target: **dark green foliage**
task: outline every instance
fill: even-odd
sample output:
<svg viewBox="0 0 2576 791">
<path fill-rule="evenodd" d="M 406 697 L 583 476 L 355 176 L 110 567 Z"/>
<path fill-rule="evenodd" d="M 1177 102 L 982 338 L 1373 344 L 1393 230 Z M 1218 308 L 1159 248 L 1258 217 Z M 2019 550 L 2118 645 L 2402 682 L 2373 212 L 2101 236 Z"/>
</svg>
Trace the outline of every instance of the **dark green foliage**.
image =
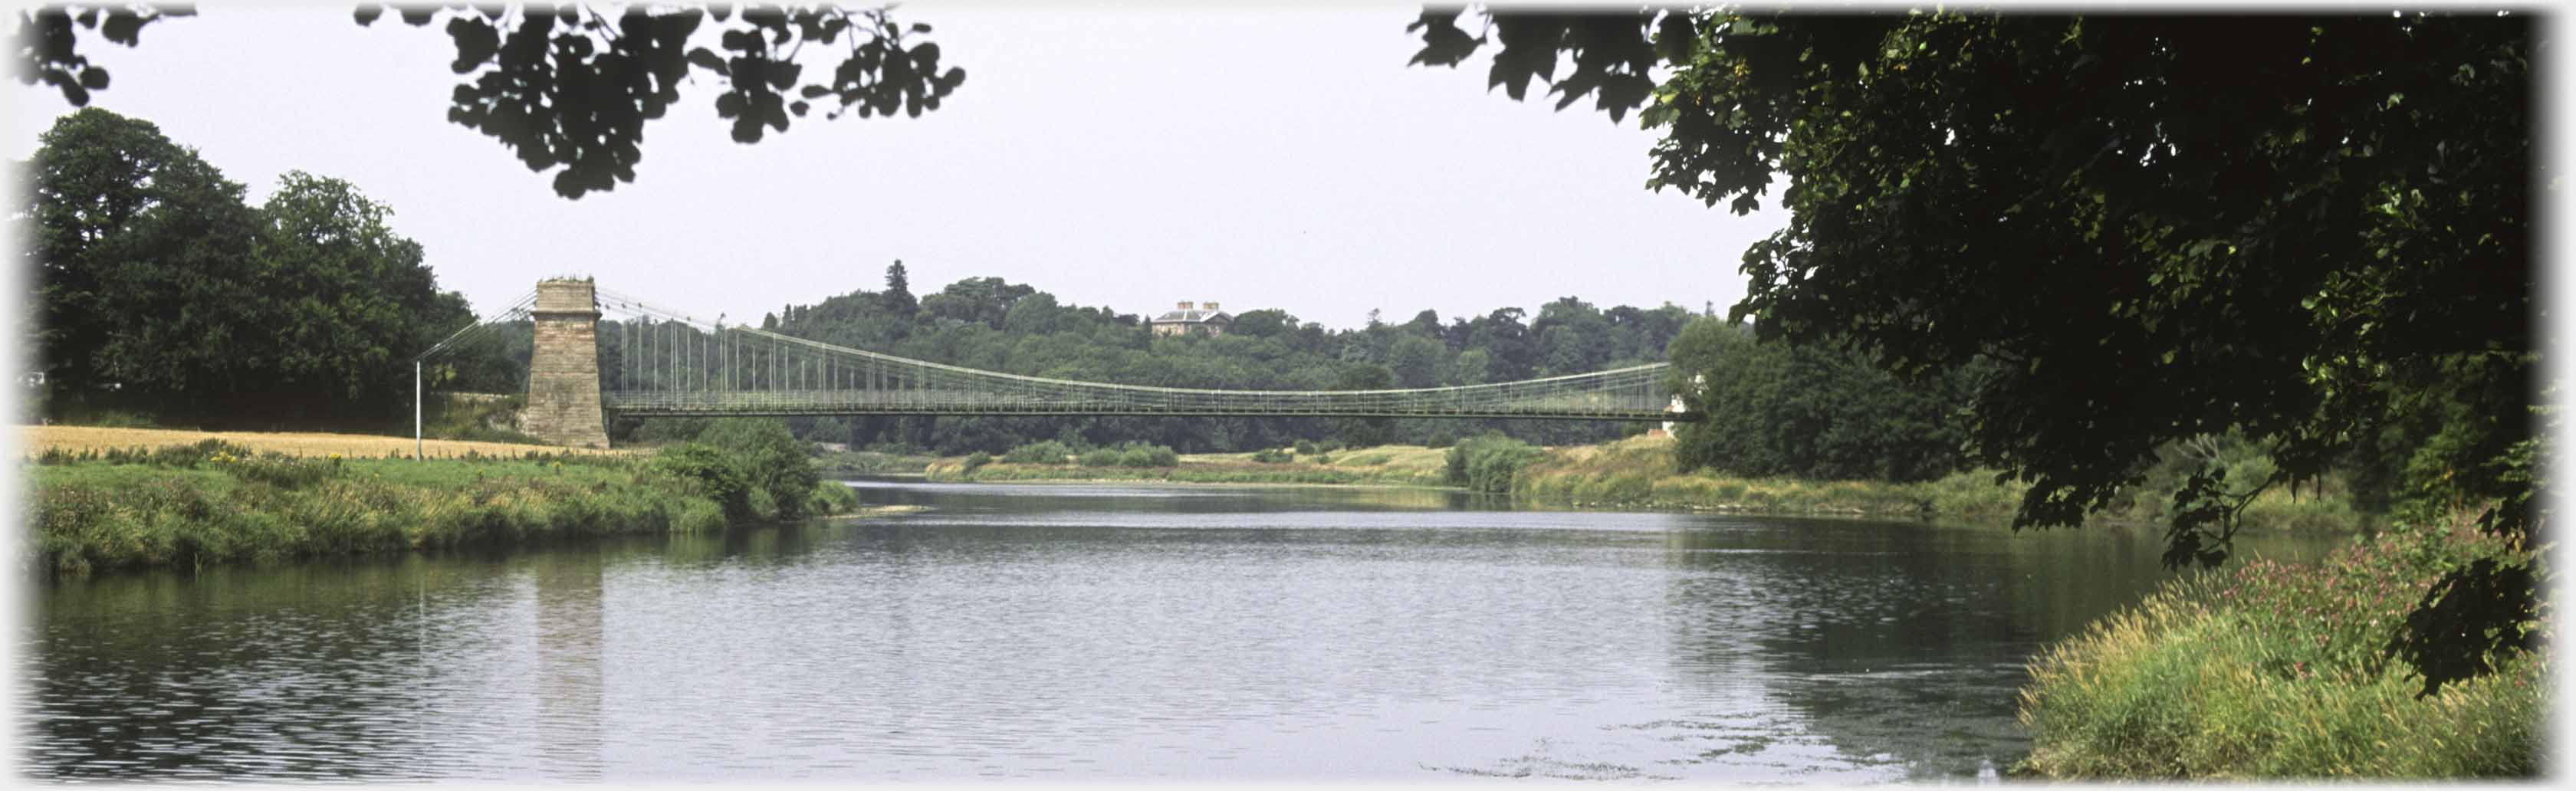
<svg viewBox="0 0 2576 791">
<path fill-rule="evenodd" d="M 1169 447 L 1140 443 L 1124 443 L 1119 448 L 1119 465 L 1127 467 L 1167 467 L 1176 466 L 1179 462 L 1177 453 Z"/>
<path fill-rule="evenodd" d="M 410 405 L 410 356 L 471 319 L 461 295 L 438 290 L 418 244 L 394 234 L 384 221 L 390 210 L 337 180 L 290 172 L 262 207 L 244 205 L 243 189 L 144 122 L 91 107 L 57 119 L 32 160 L 29 241 L 42 328 L 35 336 L 48 412 L 74 415 L 107 403 L 202 422 L 250 425 L 389 422 Z"/>
<path fill-rule="evenodd" d="M 779 517 L 792 518 L 802 516 L 803 493 L 810 492 L 821 482 L 813 464 L 811 447 L 793 436 L 779 420 L 754 418 L 725 418 L 712 421 L 696 440 L 711 446 L 730 457 L 755 492 L 765 492 L 777 500 Z"/>
<path fill-rule="evenodd" d="M 2316 479 L 2339 461 L 2377 468 L 2358 479 L 2424 506 L 2486 508 L 2483 526 L 2505 537 L 2531 536 L 2537 480 L 2500 461 L 2534 434 L 2532 307 L 2531 165 L 2531 15 L 2491 13 L 2241 17 L 1999 15 L 1950 11 L 1805 16 L 1708 10 L 1605 16 L 1494 13 L 1491 37 L 1468 37 L 1452 8 L 1424 13 L 1422 63 L 1454 66 L 1488 40 L 1500 41 L 1491 77 L 1516 95 L 1535 76 L 1568 103 L 1587 95 L 1662 132 L 1650 183 L 1747 213 L 1778 183 L 1789 226 L 1743 254 L 1750 293 L 1732 312 L 1791 342 L 1846 341 L 1875 353 L 1879 365 L 1916 381 L 1989 358 L 1967 427 L 1974 461 L 2030 482 L 2016 526 L 2074 526 L 2136 484 L 2160 447 L 2230 430 L 2267 447 L 2277 467 L 2265 481 L 2224 481 L 2212 469 L 2195 473 L 2171 522 L 2168 563 L 2222 562 L 2243 508 L 2233 491 Z M 2523 603 L 2458 609 L 2460 634 L 2521 636 L 2533 577 L 2508 568 L 2470 568 L 2457 589 Z M 2434 685 L 2467 664 L 2418 665 Z M 1636 90 L 1651 67 L 1668 70 L 1660 87 Z M 1566 51 L 1576 54 L 1571 72 L 1553 69 Z"/>
<path fill-rule="evenodd" d="M 1498 435 L 1485 435 L 1464 440 L 1450 447 L 1445 455 L 1448 484 L 1482 492 L 1504 493 L 1512 490 L 1513 476 L 1521 469 L 1542 456 L 1544 451 L 1536 446 Z"/>
<path fill-rule="evenodd" d="M 697 481 L 706 495 L 723 506 L 728 518 L 794 518 L 805 515 L 811 492 L 822 486 L 838 486 L 820 479 L 809 446 L 794 437 L 778 420 L 757 418 L 725 418 L 709 421 L 693 440 L 665 447 L 655 455 L 654 466 L 679 477 Z"/>
<path fill-rule="evenodd" d="M 970 472 L 993 462 L 995 458 L 990 454 L 982 452 L 977 452 L 967 456 L 963 462 L 964 469 Z"/>
<path fill-rule="evenodd" d="M 1829 345 L 1804 345 L 1758 341 L 1749 327 L 1713 319 L 1690 323 L 1672 345 L 1674 386 L 1689 408 L 1709 414 L 1707 422 L 1678 425 L 1676 458 L 1684 471 L 1703 467 L 1733 475 L 1753 477 L 1782 476 L 1834 480 L 1860 479 L 1908 482 L 1936 479 L 1961 467 L 1968 384 L 1962 374 L 1922 385 L 1908 384 L 1874 365 L 1867 354 Z"/>
<path fill-rule="evenodd" d="M 651 462 L 656 469 L 680 479 L 696 482 L 698 493 L 718 503 L 729 518 L 747 518 L 751 510 L 748 497 L 750 486 L 745 474 L 728 455 L 706 444 L 694 442 L 662 447 Z"/>
<path fill-rule="evenodd" d="M 1393 440 L 1393 420 L 1388 418 L 1334 418 L 1334 432 L 1340 442 L 1352 447 L 1363 447 L 1385 444 Z M 1364 363 L 1341 367 L 1332 390 L 1377 390 L 1392 389 L 1395 385 L 1393 373 L 1385 366 Z"/>
<path fill-rule="evenodd" d="M 746 5 L 733 14 L 731 4 L 705 8 L 632 6 L 609 14 L 573 7 L 361 4 L 353 14 L 357 25 L 369 25 L 393 8 L 405 24 L 418 28 L 444 17 L 443 31 L 455 44 L 451 72 L 473 78 L 454 87 L 447 119 L 501 141 L 533 172 L 558 168 L 552 187 L 568 199 L 634 180 L 645 125 L 680 101 L 682 84 L 721 85 L 712 103 L 718 117 L 730 119 L 735 141 L 756 144 L 769 131 L 782 132 L 825 100 L 824 117 L 917 115 L 937 107 L 965 78 L 961 68 L 941 69 L 941 47 L 918 39 L 932 31 L 928 24 L 898 24 L 885 8 L 849 10 L 832 6 Z M 53 84 L 76 107 L 110 85 L 109 75 L 78 52 L 79 28 L 94 29 L 112 42 L 135 47 L 142 27 L 165 17 L 193 15 L 191 7 L 132 6 L 102 10 L 60 7 L 26 10 L 21 16 L 21 82 Z M 797 56 L 809 46 L 841 57 L 832 69 L 806 69 Z M 694 34 L 710 16 L 719 30 L 719 49 L 689 46 Z"/>
<path fill-rule="evenodd" d="M 1121 451 L 1103 447 L 1081 453 L 1078 457 L 1078 462 L 1081 466 L 1090 467 L 1105 467 L 1118 465 L 1121 459 Z"/>
<path fill-rule="evenodd" d="M 1314 441 L 1301 439 L 1296 442 L 1294 446 L 1295 454 L 1311 456 L 1318 452 L 1318 446 Z"/>
<path fill-rule="evenodd" d="M 1264 449 L 1253 453 L 1250 457 L 1252 461 L 1268 464 L 1285 463 L 1295 460 L 1293 455 L 1277 449 Z"/>
<path fill-rule="evenodd" d="M 1074 453 L 1073 449 L 1063 443 L 1052 440 L 1043 440 L 1014 447 L 1000 457 L 1003 462 L 1023 464 L 1064 464 Z"/>
<path fill-rule="evenodd" d="M 20 82 L 31 85 L 41 82 L 59 89 L 65 101 L 77 107 L 87 105 L 92 92 L 107 89 L 112 81 L 106 69 L 92 64 L 76 50 L 80 29 L 95 30 L 111 42 L 130 47 L 138 45 L 141 28 L 166 18 L 194 15 L 193 7 L 137 5 L 117 8 L 82 8 L 60 5 L 22 10 L 17 39 L 21 47 L 18 75 Z"/>
</svg>

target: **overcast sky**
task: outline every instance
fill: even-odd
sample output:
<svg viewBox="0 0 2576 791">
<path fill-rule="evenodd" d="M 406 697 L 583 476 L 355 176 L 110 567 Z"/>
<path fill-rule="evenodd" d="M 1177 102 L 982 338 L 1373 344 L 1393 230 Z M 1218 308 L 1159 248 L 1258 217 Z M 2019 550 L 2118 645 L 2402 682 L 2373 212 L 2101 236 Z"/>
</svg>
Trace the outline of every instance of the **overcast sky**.
<svg viewBox="0 0 2576 791">
<path fill-rule="evenodd" d="M 1778 211 L 1739 217 L 1678 194 L 1645 191 L 1653 134 L 1597 112 L 1512 100 L 1483 86 L 1484 57 L 1458 70 L 1406 66 L 1417 43 L 1404 29 L 1419 5 L 1350 6 L 1330 11 L 957 6 L 923 1 L 899 8 L 898 19 L 932 23 L 946 64 L 964 67 L 969 79 L 937 110 L 916 119 L 807 118 L 756 145 L 735 144 L 711 109 L 715 86 L 700 80 L 666 118 L 648 125 L 636 182 L 568 201 L 491 139 L 446 121 L 451 42 L 436 26 L 354 25 L 346 4 L 251 9 L 207 3 L 199 16 L 155 23 L 134 50 L 84 36 L 82 50 L 114 76 L 92 105 L 152 121 L 263 199 L 290 169 L 343 178 L 394 209 L 396 230 L 422 243 L 443 287 L 464 291 L 480 311 L 503 305 L 549 274 L 592 274 L 606 287 L 703 316 L 742 318 L 859 289 L 879 290 L 887 263 L 904 260 L 916 293 L 989 274 L 1031 284 L 1069 302 L 1144 314 L 1180 300 L 1220 301 L 1229 312 L 1275 307 L 1333 327 L 1359 326 L 1373 307 L 1399 322 L 1427 306 L 1447 318 L 1574 295 L 1598 305 L 1729 305 L 1744 292 L 1735 264 L 1744 246 L 1779 227 Z M 52 89 L 10 83 L 10 158 L 24 160 L 65 103 Z"/>
</svg>

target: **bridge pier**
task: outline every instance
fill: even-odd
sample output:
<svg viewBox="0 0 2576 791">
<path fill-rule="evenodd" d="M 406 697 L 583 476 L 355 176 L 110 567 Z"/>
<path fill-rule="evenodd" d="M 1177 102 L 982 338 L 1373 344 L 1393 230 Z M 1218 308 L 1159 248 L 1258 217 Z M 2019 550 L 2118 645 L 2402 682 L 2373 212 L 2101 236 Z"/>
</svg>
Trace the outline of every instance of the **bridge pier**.
<svg viewBox="0 0 2576 791">
<path fill-rule="evenodd" d="M 534 334 L 526 408 L 521 421 L 525 432 L 553 444 L 604 449 L 608 444 L 599 379 L 597 340 L 599 312 L 592 280 L 548 279 L 537 283 L 535 305 L 531 312 Z"/>
</svg>

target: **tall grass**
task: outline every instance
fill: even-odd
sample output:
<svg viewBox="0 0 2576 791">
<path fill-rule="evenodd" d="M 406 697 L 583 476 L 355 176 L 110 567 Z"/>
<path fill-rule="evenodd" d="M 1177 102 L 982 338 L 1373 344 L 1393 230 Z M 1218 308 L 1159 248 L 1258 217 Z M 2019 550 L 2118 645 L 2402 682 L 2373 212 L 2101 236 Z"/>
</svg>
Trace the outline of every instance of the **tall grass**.
<svg viewBox="0 0 2576 791">
<path fill-rule="evenodd" d="M 2550 682 L 2548 648 L 2500 659 L 2498 672 L 2417 700 L 2420 683 L 2381 651 L 2401 626 L 2406 613 L 2443 571 L 2480 558 L 2528 558 L 2455 524 L 2448 529 L 2400 530 L 2357 541 L 2316 565 L 2255 561 L 2170 583 L 2138 605 L 2094 624 L 2085 633 L 2048 649 L 2032 665 L 2032 683 L 2022 692 L 2020 718 L 2036 741 L 2024 770 L 2056 778 L 2339 778 L 2403 779 L 2528 777 L 2538 770 Z"/>
<path fill-rule="evenodd" d="M 34 560 L 59 574 L 128 567 L 194 567 L 208 564 L 618 533 L 717 530 L 727 525 L 727 514 L 701 483 L 635 459 L 566 453 L 438 461 L 290 457 L 212 442 L 153 451 L 51 452 L 30 469 Z M 845 510 L 857 503 L 848 487 L 827 482 L 797 497 L 816 514 Z"/>
</svg>

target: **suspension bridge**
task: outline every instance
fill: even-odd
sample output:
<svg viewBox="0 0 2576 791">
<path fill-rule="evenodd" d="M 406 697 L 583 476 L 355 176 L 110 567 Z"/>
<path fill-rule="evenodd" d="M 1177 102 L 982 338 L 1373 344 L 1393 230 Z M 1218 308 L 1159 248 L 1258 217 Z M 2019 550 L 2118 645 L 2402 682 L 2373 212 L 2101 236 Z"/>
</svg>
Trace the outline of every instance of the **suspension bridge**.
<svg viewBox="0 0 2576 791">
<path fill-rule="evenodd" d="M 560 444 L 605 447 L 608 416 L 1043 415 L 1408 417 L 1647 421 L 1697 421 L 1701 415 L 1681 409 L 1662 382 L 1670 365 L 1661 363 L 1588 373 L 1500 383 L 1430 388 L 1318 391 L 1196 389 L 1078 381 L 967 368 L 814 341 L 747 326 L 708 322 L 579 280 L 554 279 L 414 358 L 415 367 L 458 350 L 465 341 L 526 320 L 535 327 L 524 430 Z"/>
</svg>

